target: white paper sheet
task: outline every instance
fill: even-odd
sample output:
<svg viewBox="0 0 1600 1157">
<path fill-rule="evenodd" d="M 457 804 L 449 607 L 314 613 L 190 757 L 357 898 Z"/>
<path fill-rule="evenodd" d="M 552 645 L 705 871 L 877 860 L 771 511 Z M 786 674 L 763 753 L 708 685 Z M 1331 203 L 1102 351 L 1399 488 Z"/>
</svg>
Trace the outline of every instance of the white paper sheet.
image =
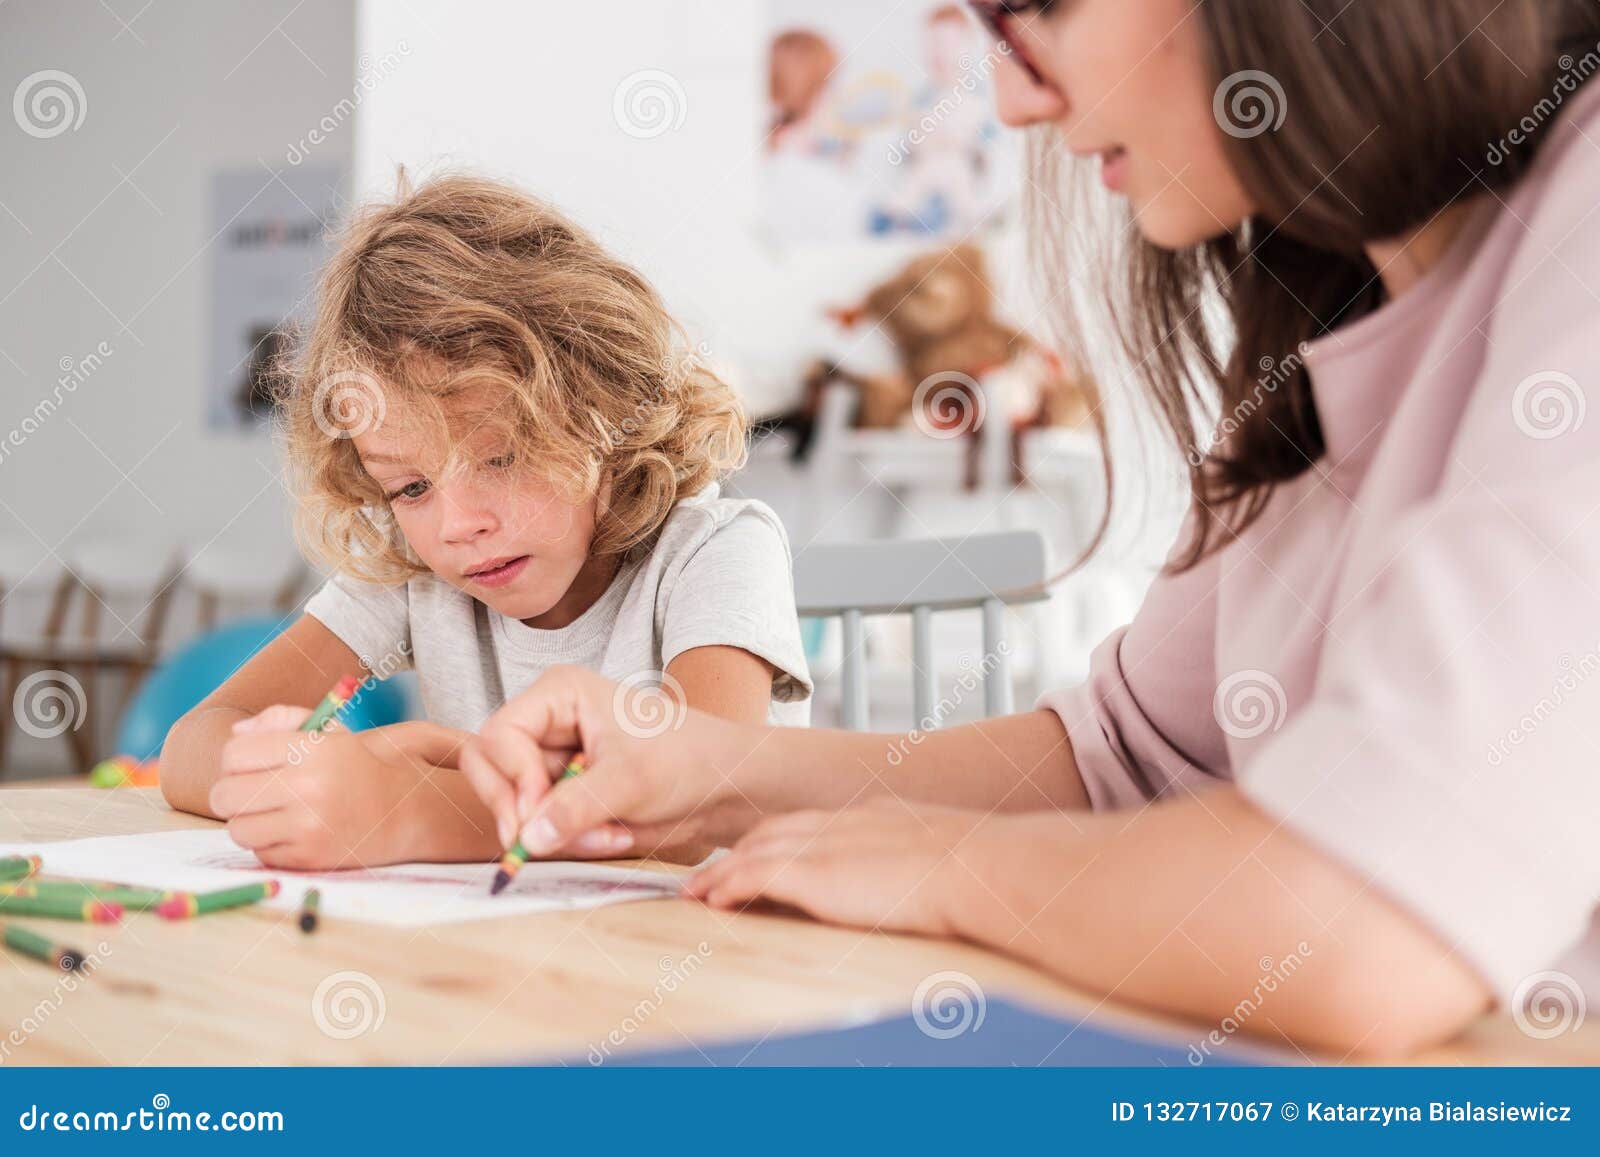
<svg viewBox="0 0 1600 1157">
<path fill-rule="evenodd" d="M 230 887 L 255 880 L 279 879 L 284 891 L 263 905 L 277 909 L 296 910 L 307 887 L 320 890 L 320 910 L 329 918 L 411 927 L 552 911 L 591 908 L 630 901 L 673 897 L 680 891 L 675 877 L 657 872 L 572 862 L 529 862 L 503 892 L 491 898 L 488 892 L 497 864 L 409 864 L 346 871 L 294 872 L 266 869 L 251 852 L 236 845 L 222 828 L 24 844 L 0 843 L 0 855 L 40 854 L 44 873 L 174 890 L 201 891 Z"/>
</svg>

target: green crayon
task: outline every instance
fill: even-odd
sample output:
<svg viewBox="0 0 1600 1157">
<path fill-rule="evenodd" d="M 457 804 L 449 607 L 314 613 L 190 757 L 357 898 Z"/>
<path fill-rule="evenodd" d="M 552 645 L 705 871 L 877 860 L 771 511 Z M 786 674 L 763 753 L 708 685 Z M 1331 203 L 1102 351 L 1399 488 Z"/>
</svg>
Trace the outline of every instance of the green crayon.
<svg viewBox="0 0 1600 1157">
<path fill-rule="evenodd" d="M 310 888 L 304 895 L 298 921 L 300 929 L 305 933 L 310 933 L 316 930 L 319 920 L 320 893 L 318 889 Z"/>
<path fill-rule="evenodd" d="M 344 705 L 354 694 L 361 681 L 351 675 L 342 678 L 317 706 L 299 729 L 306 732 L 316 732 L 324 730 Z"/>
<path fill-rule="evenodd" d="M 41 866 L 41 858 L 35 855 L 22 857 L 0 857 L 0 882 L 25 879 L 35 874 Z"/>
<path fill-rule="evenodd" d="M 500 862 L 499 868 L 491 884 L 490 895 L 497 895 L 507 887 L 525 864 L 530 855 L 518 839 L 505 853 Z M 575 778 L 582 774 L 586 766 L 585 756 L 580 751 L 570 759 L 559 776 L 557 782 Z"/>
<path fill-rule="evenodd" d="M 34 886 L 13 886 L 9 893 L 0 893 L 0 913 L 37 916 L 97 923 L 114 923 L 121 919 L 124 909 L 119 905 L 88 897 L 84 895 L 40 894 L 33 891 Z"/>
<path fill-rule="evenodd" d="M 0 884 L 0 893 L 22 894 L 23 889 L 29 889 L 32 895 L 99 900 L 118 905 L 129 911 L 148 911 L 182 894 L 169 890 L 143 888 L 117 883 L 68 880 L 31 879 L 20 883 Z"/>
<path fill-rule="evenodd" d="M 252 904 L 278 895 L 281 887 L 277 880 L 270 880 L 206 893 L 181 893 L 156 908 L 157 913 L 167 919 L 185 919 L 235 907 Z"/>
<path fill-rule="evenodd" d="M 76 971 L 81 967 L 84 957 L 82 953 L 56 944 L 43 935 L 13 923 L 0 924 L 0 943 L 22 954 L 55 965 L 64 971 Z"/>
</svg>

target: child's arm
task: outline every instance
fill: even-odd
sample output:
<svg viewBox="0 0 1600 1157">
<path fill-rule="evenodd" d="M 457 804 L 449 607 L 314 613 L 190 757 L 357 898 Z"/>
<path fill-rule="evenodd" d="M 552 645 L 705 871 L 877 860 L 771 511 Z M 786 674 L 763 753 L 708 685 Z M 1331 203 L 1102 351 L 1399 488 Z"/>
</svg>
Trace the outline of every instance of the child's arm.
<svg viewBox="0 0 1600 1157">
<path fill-rule="evenodd" d="M 221 776 L 208 797 L 211 810 L 228 821 L 230 835 L 269 866 L 300 870 L 368 866 L 407 861 L 487 860 L 502 850 L 491 817 L 460 771 L 428 762 L 417 755 L 439 741 L 430 734 L 442 731 L 424 723 L 409 723 L 354 733 L 337 730 L 317 734 L 277 731 L 242 731 L 223 747 Z"/>
<path fill-rule="evenodd" d="M 354 734 L 333 732 L 313 740 L 296 730 L 308 711 L 343 675 L 367 675 L 355 653 L 316 618 L 303 616 L 173 727 L 162 752 L 162 789 L 175 808 L 229 821 L 231 834 L 273 867 L 320 867 L 401 860 L 460 860 L 489 858 L 500 849 L 489 815 L 456 767 L 462 734 L 417 720 Z"/>
<path fill-rule="evenodd" d="M 667 665 L 666 674 L 682 693 L 684 706 L 737 722 L 760 723 L 765 722 L 770 707 L 773 677 L 776 669 L 771 663 L 740 648 L 729 646 L 707 646 L 686 650 Z"/>
<path fill-rule="evenodd" d="M 232 737 L 234 725 L 278 704 L 313 708 L 342 676 L 367 677 L 356 654 L 316 618 L 303 615 L 171 728 L 161 752 L 161 788 L 168 802 L 178 810 L 215 817 L 208 804 L 209 793 L 220 775 L 221 750 Z"/>
</svg>

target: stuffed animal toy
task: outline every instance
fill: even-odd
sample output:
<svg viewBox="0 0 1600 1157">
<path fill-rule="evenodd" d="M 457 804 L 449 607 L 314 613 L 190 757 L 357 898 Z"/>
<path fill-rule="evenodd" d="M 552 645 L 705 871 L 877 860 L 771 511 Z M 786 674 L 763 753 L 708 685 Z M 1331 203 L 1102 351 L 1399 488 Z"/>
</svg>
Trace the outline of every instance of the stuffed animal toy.
<svg viewBox="0 0 1600 1157">
<path fill-rule="evenodd" d="M 933 436 L 969 438 L 965 483 L 970 489 L 977 483 L 977 432 L 985 420 L 1005 420 L 1012 428 L 1013 477 L 1020 483 L 1025 473 L 1020 457 L 1022 431 L 1044 425 L 1080 425 L 1090 417 L 1094 384 L 1068 372 L 1058 357 L 995 316 L 992 291 L 981 252 L 975 246 L 963 245 L 917 258 L 890 279 L 870 290 L 858 304 L 829 312 L 846 329 L 871 319 L 893 339 L 901 368 L 897 374 L 859 374 L 833 363 L 815 362 L 805 377 L 802 405 L 763 428 L 790 428 L 798 433 L 794 457 L 804 459 L 823 388 L 831 382 L 844 382 L 859 392 L 856 426 L 869 429 L 911 424 Z M 986 382 L 985 399 L 974 396 L 979 380 Z"/>
</svg>

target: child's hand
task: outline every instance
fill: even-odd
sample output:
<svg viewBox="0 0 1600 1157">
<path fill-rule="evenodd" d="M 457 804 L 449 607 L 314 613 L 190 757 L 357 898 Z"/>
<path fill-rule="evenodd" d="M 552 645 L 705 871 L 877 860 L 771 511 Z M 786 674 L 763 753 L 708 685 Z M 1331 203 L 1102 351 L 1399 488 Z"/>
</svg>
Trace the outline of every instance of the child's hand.
<svg viewBox="0 0 1600 1157">
<path fill-rule="evenodd" d="M 231 727 L 234 735 L 268 732 L 296 732 L 312 714 L 312 708 L 281 704 L 266 708 L 255 715 L 237 722 Z M 339 726 L 336 720 L 329 728 Z"/>
<path fill-rule="evenodd" d="M 721 722 L 666 700 L 656 706 L 672 713 L 667 726 L 631 727 L 623 704 L 628 690 L 588 669 L 556 666 L 494 714 L 462 752 L 460 767 L 494 815 L 503 846 L 519 839 L 533 856 L 617 857 L 708 838 L 722 829 L 729 812 L 745 806 L 712 761 L 695 753 Z M 584 752 L 587 769 L 575 779 L 554 783 L 574 753 Z"/>
<path fill-rule="evenodd" d="M 305 708 L 273 707 L 237 724 L 220 757 L 222 776 L 211 789 L 210 804 L 215 813 L 228 822 L 229 833 L 240 846 L 253 849 L 266 866 L 299 870 L 353 867 L 406 860 L 400 829 L 410 816 L 403 804 L 426 771 L 403 755 L 386 727 L 355 734 L 339 730 L 311 734 L 292 729 L 310 713 Z M 397 754 L 386 758 L 385 747 Z"/>
</svg>

